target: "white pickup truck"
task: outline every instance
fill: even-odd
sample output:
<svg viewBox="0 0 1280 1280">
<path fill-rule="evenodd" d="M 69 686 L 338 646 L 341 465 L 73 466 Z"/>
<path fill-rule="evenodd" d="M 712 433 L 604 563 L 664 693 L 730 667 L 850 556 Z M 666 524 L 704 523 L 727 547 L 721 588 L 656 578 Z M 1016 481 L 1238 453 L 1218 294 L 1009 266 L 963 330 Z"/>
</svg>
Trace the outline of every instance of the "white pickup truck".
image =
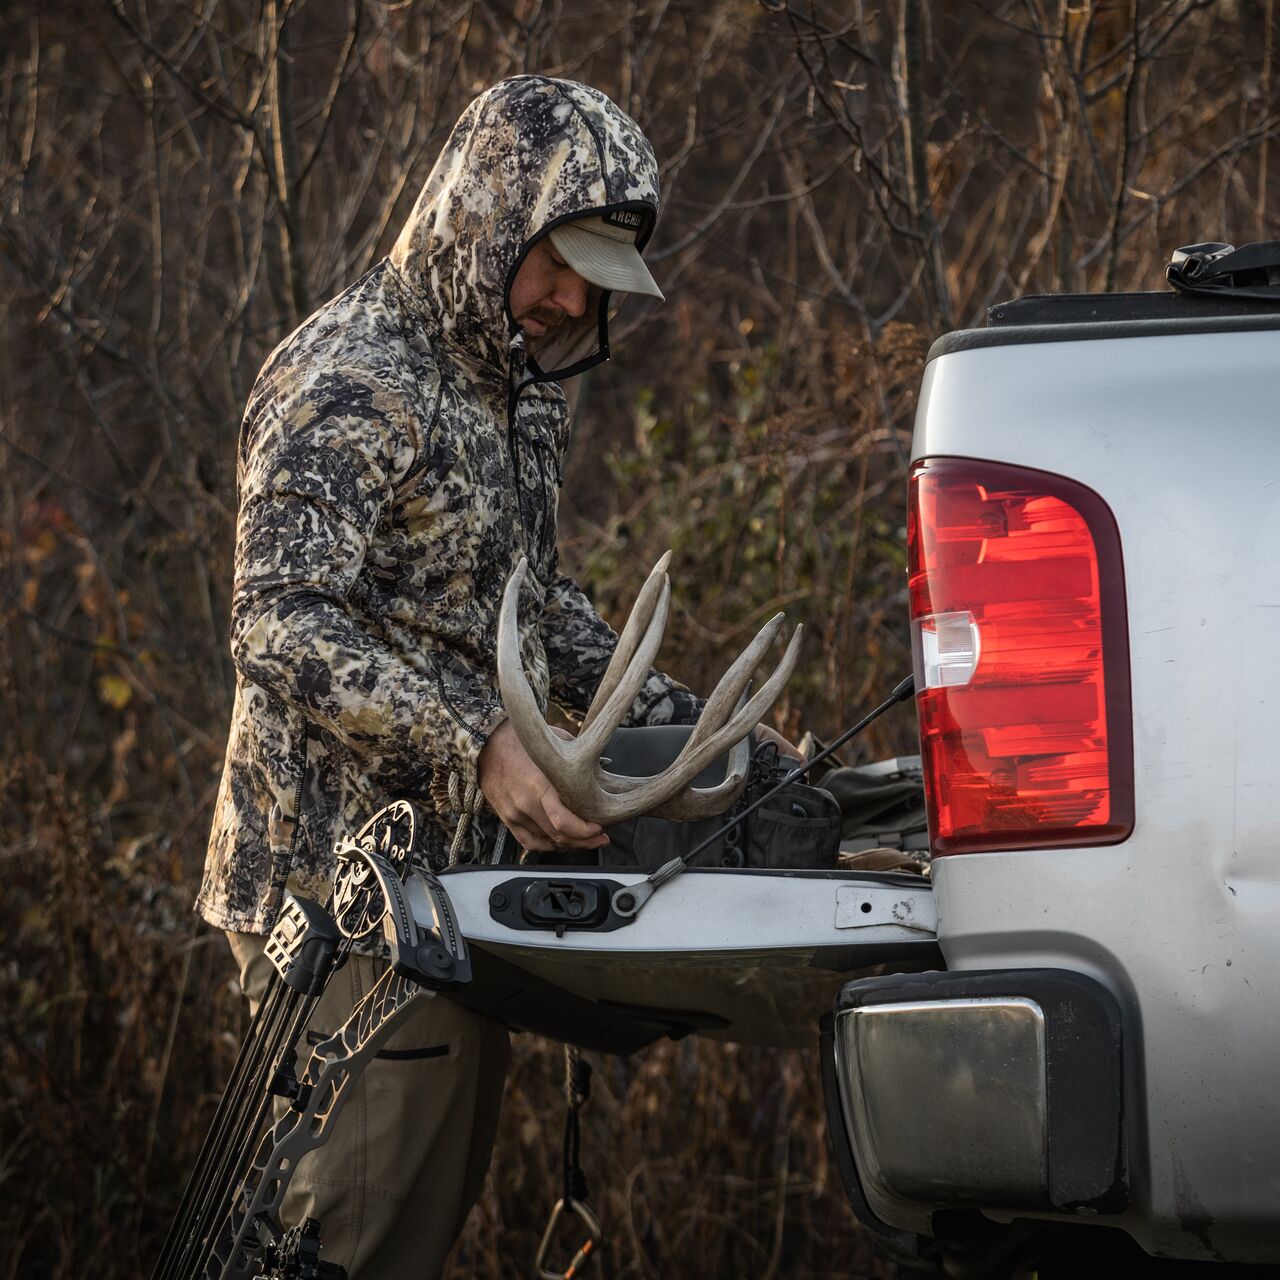
<svg viewBox="0 0 1280 1280">
<path fill-rule="evenodd" d="M 1280 432 L 1276 427 L 1280 307 L 1167 294 L 1032 298 L 994 308 L 987 328 L 948 334 L 932 348 L 920 400 L 910 485 L 910 603 L 933 878 L 847 869 L 693 868 L 660 888 L 639 914 L 618 915 L 619 894 L 645 886 L 642 871 L 518 866 L 459 867 L 442 875 L 471 945 L 476 978 L 466 998 L 512 1023 L 600 1049 L 627 1053 L 664 1034 L 698 1033 L 773 1044 L 813 1043 L 819 1019 L 830 1128 L 851 1200 L 862 1222 L 897 1248 L 931 1258 L 951 1274 L 1002 1276 L 1069 1256 L 1140 1268 L 1151 1258 L 1265 1263 L 1280 1259 L 1280 1002 L 1280 768 L 1271 737 L 1280 718 L 1271 684 L 1280 662 Z"/>
<path fill-rule="evenodd" d="M 1280 1261 L 1280 1003 L 1280 782 L 1272 676 L 1280 660 L 1280 446 L 1275 378 L 1280 366 L 1280 309 L 1248 303 L 1144 294 L 1029 299 L 995 308 L 988 328 L 947 334 L 930 351 L 915 430 L 910 503 L 910 601 L 942 972 L 861 980 L 844 988 L 824 1044 L 831 1122 L 851 1196 L 864 1223 L 892 1237 L 934 1237 L 974 1275 L 1021 1248 L 1036 1223 L 1081 1223 L 1047 1248 L 1107 1254 L 1127 1236 L 1154 1257 L 1257 1263 Z"/>
</svg>

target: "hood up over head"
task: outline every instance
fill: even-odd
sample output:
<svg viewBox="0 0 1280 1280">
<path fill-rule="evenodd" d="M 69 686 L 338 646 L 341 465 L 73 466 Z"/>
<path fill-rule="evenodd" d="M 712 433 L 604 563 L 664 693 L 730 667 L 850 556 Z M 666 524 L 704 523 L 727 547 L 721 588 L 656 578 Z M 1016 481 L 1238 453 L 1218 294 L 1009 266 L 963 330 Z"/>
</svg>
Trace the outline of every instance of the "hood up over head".
<svg viewBox="0 0 1280 1280">
<path fill-rule="evenodd" d="M 639 249 L 650 239 L 659 209 L 659 177 L 653 150 L 635 122 L 600 92 L 577 82 L 530 75 L 501 81 L 475 99 L 457 121 L 390 256 L 427 322 L 444 340 L 472 357 L 506 370 L 513 350 L 527 344 L 508 308 L 510 287 L 520 263 L 536 241 L 560 223 L 586 215 L 610 215 L 613 223 L 635 219 Z M 611 293 L 592 287 L 585 314 L 528 343 L 528 370 L 539 381 L 565 378 L 609 358 L 607 328 Z"/>
</svg>

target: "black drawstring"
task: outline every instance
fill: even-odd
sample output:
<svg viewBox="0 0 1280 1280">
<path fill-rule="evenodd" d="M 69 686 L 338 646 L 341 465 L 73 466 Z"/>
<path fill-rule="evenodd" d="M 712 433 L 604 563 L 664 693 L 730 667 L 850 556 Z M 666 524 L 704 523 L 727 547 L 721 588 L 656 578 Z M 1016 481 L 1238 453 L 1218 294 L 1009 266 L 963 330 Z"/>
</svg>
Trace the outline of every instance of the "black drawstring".
<svg viewBox="0 0 1280 1280">
<path fill-rule="evenodd" d="M 566 1206 L 587 1198 L 588 1188 L 585 1174 L 580 1165 L 580 1108 L 589 1098 L 592 1069 L 575 1047 L 565 1045 L 565 1093 L 567 1109 L 563 1148 L 563 1196 Z"/>
</svg>

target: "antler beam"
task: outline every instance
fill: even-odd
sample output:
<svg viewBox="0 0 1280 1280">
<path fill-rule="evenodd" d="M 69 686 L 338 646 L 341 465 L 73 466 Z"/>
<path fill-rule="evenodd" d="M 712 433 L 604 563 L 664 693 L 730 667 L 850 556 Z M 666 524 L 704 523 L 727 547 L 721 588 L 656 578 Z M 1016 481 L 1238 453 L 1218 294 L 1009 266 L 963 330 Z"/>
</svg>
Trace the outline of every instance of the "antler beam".
<svg viewBox="0 0 1280 1280">
<path fill-rule="evenodd" d="M 608 741 L 626 715 L 649 674 L 664 632 L 669 610 L 668 552 L 660 559 L 641 590 L 576 739 L 564 741 L 550 731 L 526 676 L 520 654 L 517 604 L 528 565 L 523 557 L 506 585 L 499 617 L 497 665 L 501 696 L 520 742 L 568 807 L 583 818 L 609 826 L 643 813 L 678 820 L 693 820 L 723 813 L 744 787 L 749 764 L 748 735 L 779 696 L 798 659 L 802 628 L 798 625 L 777 668 L 754 695 L 748 696 L 748 686 L 783 624 L 781 612 L 768 621 L 722 677 L 678 758 L 666 769 L 652 777 L 634 778 L 610 773 L 600 762 Z M 691 781 L 726 751 L 729 757 L 725 780 L 713 787 L 695 788 Z"/>
</svg>

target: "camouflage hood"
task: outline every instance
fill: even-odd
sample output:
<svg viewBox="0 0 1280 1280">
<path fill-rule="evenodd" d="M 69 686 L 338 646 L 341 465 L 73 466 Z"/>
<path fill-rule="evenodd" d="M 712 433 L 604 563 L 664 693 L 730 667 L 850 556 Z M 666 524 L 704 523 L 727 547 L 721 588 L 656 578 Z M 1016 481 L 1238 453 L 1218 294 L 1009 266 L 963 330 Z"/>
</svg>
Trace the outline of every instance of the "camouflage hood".
<svg viewBox="0 0 1280 1280">
<path fill-rule="evenodd" d="M 637 243 L 642 248 L 651 235 L 658 214 L 659 182 L 655 153 L 635 122 L 600 92 L 576 82 L 526 75 L 500 82 L 474 100 L 456 123 L 390 256 L 421 313 L 420 318 L 453 348 L 505 371 L 526 344 L 510 312 L 508 297 L 515 272 L 533 244 L 559 222 L 585 215 L 632 211 L 641 217 Z M 540 381 L 567 377 L 608 358 L 607 325 L 611 294 L 593 288 L 584 317 L 561 326 L 528 351 L 528 370 Z"/>
</svg>

